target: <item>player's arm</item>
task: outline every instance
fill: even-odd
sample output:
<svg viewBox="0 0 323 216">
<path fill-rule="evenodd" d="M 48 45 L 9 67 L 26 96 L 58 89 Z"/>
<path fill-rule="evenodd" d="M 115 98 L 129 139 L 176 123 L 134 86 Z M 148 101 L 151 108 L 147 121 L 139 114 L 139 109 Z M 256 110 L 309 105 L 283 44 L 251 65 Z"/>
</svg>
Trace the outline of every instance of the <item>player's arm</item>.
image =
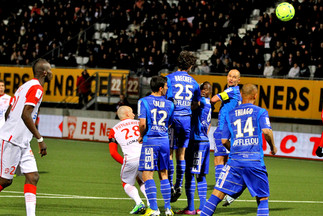
<svg viewBox="0 0 323 216">
<path fill-rule="evenodd" d="M 12 107 L 11 103 L 5 113 L 5 121 L 6 121 L 9 115 L 10 111 Z"/>
<path fill-rule="evenodd" d="M 30 105 L 25 105 L 21 117 L 24 123 L 29 130 L 34 136 L 37 140 L 42 139 L 42 137 L 36 127 L 32 118 L 32 113 L 34 109 L 34 106 Z M 38 142 L 39 146 L 39 153 L 43 156 L 47 155 L 47 146 L 43 140 L 40 142 Z"/>
<path fill-rule="evenodd" d="M 138 140 L 141 144 L 142 142 L 144 134 L 145 136 L 146 130 L 146 119 L 144 118 L 140 118 L 139 125 L 140 136 Z"/>
<path fill-rule="evenodd" d="M 118 144 L 117 144 L 115 139 L 113 138 L 111 139 L 109 139 L 109 150 L 111 155 L 118 163 L 123 164 L 123 158 L 118 152 Z"/>
<path fill-rule="evenodd" d="M 222 143 L 226 149 L 230 151 L 231 143 L 229 139 L 221 139 Z"/>
<path fill-rule="evenodd" d="M 224 122 L 222 133 L 222 137 L 221 139 L 223 146 L 224 144 L 224 147 L 230 151 L 231 143 L 229 139 L 231 135 L 228 125 L 228 119 L 226 118 L 225 117 Z"/>
<path fill-rule="evenodd" d="M 221 101 L 221 100 L 218 95 L 214 95 L 211 99 L 210 101 L 211 103 L 215 103 L 219 101 Z"/>
<path fill-rule="evenodd" d="M 274 143 L 273 132 L 271 129 L 267 128 L 263 129 L 262 130 L 262 131 L 266 140 L 270 147 L 272 155 L 275 155 L 277 153 L 277 149 Z"/>
</svg>

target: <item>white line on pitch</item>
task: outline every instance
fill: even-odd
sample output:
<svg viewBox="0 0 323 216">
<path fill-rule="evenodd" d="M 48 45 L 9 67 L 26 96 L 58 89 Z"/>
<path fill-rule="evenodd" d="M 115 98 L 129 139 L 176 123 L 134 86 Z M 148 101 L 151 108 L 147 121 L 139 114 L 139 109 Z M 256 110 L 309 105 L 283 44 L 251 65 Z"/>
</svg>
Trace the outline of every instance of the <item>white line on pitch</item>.
<svg viewBox="0 0 323 216">
<path fill-rule="evenodd" d="M 123 198 L 105 197 L 99 197 L 85 196 L 71 195 L 55 194 L 41 193 L 37 193 L 37 198 L 57 199 L 88 199 L 107 200 L 133 200 L 130 198 Z M 323 204 L 323 201 L 300 201 L 282 200 L 269 200 L 269 202 L 274 203 L 300 203 L 319 204 Z M 25 196 L 17 195 L 18 196 L 10 195 L 1 195 L 4 193 L 8 193 L 21 194 L 24 192 L 10 191 L 2 191 L 0 197 L 13 198 L 21 198 Z M 255 202 L 255 200 L 241 200 L 237 199 L 239 200 L 235 200 L 235 202 Z M 178 199 L 178 201 L 188 201 L 185 199 Z M 199 198 L 194 200 L 199 201 Z M 162 199 L 156 199 L 159 200 L 164 200 Z"/>
</svg>

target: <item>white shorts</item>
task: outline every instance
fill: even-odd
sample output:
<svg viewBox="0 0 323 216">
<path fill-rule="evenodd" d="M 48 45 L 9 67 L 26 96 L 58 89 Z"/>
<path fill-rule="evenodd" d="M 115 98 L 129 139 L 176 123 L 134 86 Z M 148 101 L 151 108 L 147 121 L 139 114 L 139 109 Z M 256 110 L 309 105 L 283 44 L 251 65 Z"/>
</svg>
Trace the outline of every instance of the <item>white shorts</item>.
<svg viewBox="0 0 323 216">
<path fill-rule="evenodd" d="M 142 172 L 138 170 L 139 164 L 139 158 L 134 158 L 136 159 L 127 160 L 125 159 L 123 164 L 121 168 L 121 172 L 120 174 L 121 180 L 125 183 L 132 185 L 135 185 L 137 175 L 143 182 L 142 177 Z"/>
<path fill-rule="evenodd" d="M 30 146 L 27 147 L 29 148 L 22 148 L 7 141 L 0 139 L 0 177 L 7 179 L 13 179 L 14 174 L 16 173 L 18 166 L 19 166 L 21 173 L 25 173 L 38 172 L 36 161 Z"/>
</svg>

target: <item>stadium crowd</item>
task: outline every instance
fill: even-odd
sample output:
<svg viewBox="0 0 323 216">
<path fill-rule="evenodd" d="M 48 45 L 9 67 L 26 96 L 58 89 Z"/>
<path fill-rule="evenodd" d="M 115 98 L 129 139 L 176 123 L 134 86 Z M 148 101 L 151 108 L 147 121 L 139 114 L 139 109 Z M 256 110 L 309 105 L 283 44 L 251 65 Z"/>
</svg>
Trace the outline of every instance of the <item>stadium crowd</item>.
<svg viewBox="0 0 323 216">
<path fill-rule="evenodd" d="M 139 75 L 150 76 L 155 75 L 162 69 L 174 70 L 176 58 L 181 50 L 197 51 L 205 43 L 217 47 L 209 60 L 203 63 L 204 71 L 223 73 L 227 72 L 232 68 L 237 68 L 244 75 L 300 77 L 310 77 L 308 65 L 315 65 L 316 70 L 314 77 L 323 78 L 322 64 L 323 36 L 323 2 L 319 0 L 289 1 L 295 6 L 296 14 L 292 21 L 286 22 L 279 21 L 274 13 L 266 13 L 267 7 L 274 7 L 278 1 L 245 0 L 241 1 L 225 0 L 196 1 L 190 0 L 173 1 L 169 0 L 136 0 L 130 1 L 102 0 L 58 1 L 46 0 L 24 1 L 16 0 L 17 3 L 6 9 L 3 7 L 0 13 L 1 22 L 0 27 L 1 34 L 0 43 L 0 64 L 13 65 L 30 65 L 33 60 L 39 57 L 49 59 L 51 63 L 57 67 L 78 67 L 75 56 L 90 57 L 85 66 L 92 68 L 112 68 L 129 69 Z M 250 17 L 254 9 L 261 10 L 255 29 L 247 31 L 243 37 L 239 36 L 238 29 L 250 22 Z M 107 37 L 98 39 L 94 36 L 97 31 L 112 33 Z M 95 28 L 96 23 L 107 23 L 107 28 L 99 30 Z M 273 67 L 268 69 L 265 65 Z M 226 42 L 227 37 L 231 38 Z"/>
</svg>

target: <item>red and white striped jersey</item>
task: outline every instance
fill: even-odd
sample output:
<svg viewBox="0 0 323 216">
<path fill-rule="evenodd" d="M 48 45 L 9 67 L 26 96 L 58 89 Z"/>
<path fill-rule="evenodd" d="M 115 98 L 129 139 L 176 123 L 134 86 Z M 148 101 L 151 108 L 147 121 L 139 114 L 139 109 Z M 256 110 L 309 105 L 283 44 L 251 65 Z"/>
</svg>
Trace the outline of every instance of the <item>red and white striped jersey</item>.
<svg viewBox="0 0 323 216">
<path fill-rule="evenodd" d="M 122 150 L 124 157 L 128 160 L 140 157 L 142 144 L 139 144 L 138 139 L 140 135 L 139 128 L 139 121 L 137 120 L 129 119 L 125 119 L 114 126 L 110 131 L 109 135 L 109 139 L 110 139 L 114 138 L 120 146 Z"/>
<path fill-rule="evenodd" d="M 42 99 L 43 95 L 43 88 L 37 79 L 32 79 L 19 87 L 14 96 L 11 103 L 11 109 L 7 120 L 3 126 L 0 131 L 0 138 L 4 140 L 8 141 L 23 148 L 27 148 L 30 144 L 31 138 L 32 140 L 33 135 L 26 126 L 21 117 L 25 105 L 30 105 L 35 107 L 32 113 L 32 118 L 35 122 Z"/>
<path fill-rule="evenodd" d="M 8 94 L 4 94 L 0 96 L 0 128 L 4 125 L 5 121 L 5 114 L 8 107 L 9 107 L 11 96 L 7 95 Z"/>
</svg>

